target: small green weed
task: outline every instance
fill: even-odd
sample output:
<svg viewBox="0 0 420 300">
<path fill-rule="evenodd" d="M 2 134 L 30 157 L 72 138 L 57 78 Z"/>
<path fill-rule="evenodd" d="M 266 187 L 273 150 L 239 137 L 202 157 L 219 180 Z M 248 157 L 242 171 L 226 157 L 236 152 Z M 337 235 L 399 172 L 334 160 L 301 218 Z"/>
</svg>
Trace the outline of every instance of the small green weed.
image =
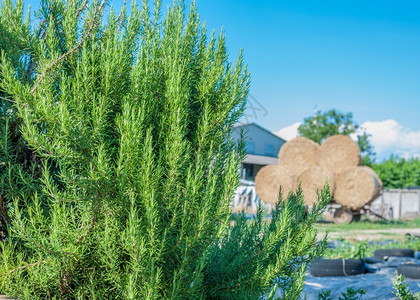
<svg viewBox="0 0 420 300">
<path fill-rule="evenodd" d="M 393 288 L 397 291 L 392 293 L 399 298 L 397 299 L 404 300 L 419 300 L 420 298 L 420 293 L 413 294 L 413 293 L 409 291 L 408 286 L 408 284 L 404 284 L 403 282 L 405 277 L 402 275 L 397 275 L 393 281 Z"/>
<path fill-rule="evenodd" d="M 363 299 L 360 297 L 366 293 L 366 291 L 362 289 L 355 290 L 352 288 L 348 288 L 345 292 L 341 292 L 341 297 L 340 295 L 339 300 L 356 300 Z M 319 292 L 318 296 L 318 300 L 331 300 L 333 299 L 329 296 L 331 295 L 331 290 L 324 290 Z"/>
<path fill-rule="evenodd" d="M 318 300 L 331 300 L 333 299 L 329 296 L 331 295 L 331 290 L 322 290 L 324 291 L 320 291 L 318 295 Z"/>
<path fill-rule="evenodd" d="M 355 290 L 352 288 L 348 288 L 345 293 L 343 291 L 341 297 L 339 297 L 339 300 L 357 300 L 361 299 L 361 296 L 365 294 L 366 294 L 366 290 L 361 289 Z"/>
</svg>

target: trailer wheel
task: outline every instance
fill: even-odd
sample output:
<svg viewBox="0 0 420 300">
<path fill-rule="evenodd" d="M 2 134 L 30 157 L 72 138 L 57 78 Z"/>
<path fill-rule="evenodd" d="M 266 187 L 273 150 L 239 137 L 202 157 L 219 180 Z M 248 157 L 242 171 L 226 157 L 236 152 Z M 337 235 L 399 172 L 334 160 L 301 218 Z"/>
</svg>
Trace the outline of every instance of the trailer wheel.
<svg viewBox="0 0 420 300">
<path fill-rule="evenodd" d="M 352 211 L 341 207 L 341 208 L 336 209 L 335 213 L 334 214 L 334 223 L 337 224 L 348 224 L 352 222 L 354 217 Z"/>
</svg>

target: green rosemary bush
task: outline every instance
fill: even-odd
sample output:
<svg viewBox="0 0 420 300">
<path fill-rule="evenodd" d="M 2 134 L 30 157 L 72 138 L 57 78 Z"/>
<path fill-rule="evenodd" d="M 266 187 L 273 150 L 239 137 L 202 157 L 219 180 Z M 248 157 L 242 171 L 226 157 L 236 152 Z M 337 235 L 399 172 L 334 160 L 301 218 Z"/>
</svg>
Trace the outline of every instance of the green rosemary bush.
<svg viewBox="0 0 420 300">
<path fill-rule="evenodd" d="M 229 204 L 238 181 L 238 166 L 243 157 L 242 145 L 232 144 L 230 129 L 243 112 L 249 87 L 249 76 L 240 53 L 235 65 L 229 62 L 223 34 L 208 36 L 193 3 L 188 14 L 185 3 L 175 3 L 162 19 L 160 1 L 156 1 L 152 11 L 144 0 L 140 9 L 134 2 L 128 15 L 125 7 L 117 13 L 107 7 L 105 1 L 76 1 L 44 0 L 34 20 L 24 19 L 22 1 L 3 0 L 0 19 L 0 41 L 1 145 L 0 160 L 1 192 L 7 211 L 7 239 L 0 243 L 0 292 L 27 299 L 61 298 L 66 299 L 252 299 L 264 296 L 274 298 L 277 286 L 286 299 L 297 298 L 302 287 L 306 263 L 320 254 L 323 244 L 316 244 L 316 232 L 312 226 L 329 197 L 327 189 L 321 196 L 321 204 L 307 214 L 300 192 L 278 206 L 270 223 L 263 222 L 261 212 L 253 222 L 239 216 L 235 226 L 231 226 Z"/>
<path fill-rule="evenodd" d="M 6 228 L 9 218 L 5 209 L 6 199 L 32 194 L 37 185 L 35 183 L 40 173 L 40 169 L 33 152 L 28 148 L 28 144 L 22 138 L 19 126 L 21 120 L 17 117 L 15 103 L 4 90 L 0 88 L 0 202 L 0 240 L 5 239 Z M 0 13 L 0 64 L 7 56 L 8 62 L 15 73 L 15 78 L 23 82 L 28 81 L 28 69 L 32 69 L 33 64 L 27 61 L 29 53 L 26 43 L 17 36 L 27 35 L 29 31 L 29 20 L 28 18 L 23 21 L 23 3 L 17 0 L 16 7 L 11 6 L 11 1 L 6 1 L 2 3 Z M 0 81 L 2 81 L 2 76 L 0 73 Z"/>
</svg>

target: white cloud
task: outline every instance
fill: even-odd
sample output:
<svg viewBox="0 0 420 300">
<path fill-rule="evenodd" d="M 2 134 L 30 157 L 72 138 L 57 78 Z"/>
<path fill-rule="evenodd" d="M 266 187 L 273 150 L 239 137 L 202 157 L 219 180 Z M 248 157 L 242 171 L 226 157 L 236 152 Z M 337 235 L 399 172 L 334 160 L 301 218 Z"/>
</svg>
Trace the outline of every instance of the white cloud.
<svg viewBox="0 0 420 300">
<path fill-rule="evenodd" d="M 393 119 L 386 120 L 375 122 L 368 121 L 361 124 L 361 130 L 365 129 L 367 133 L 371 135 L 371 142 L 379 159 L 387 158 L 392 153 L 396 154 L 399 156 L 407 158 L 420 156 L 420 131 L 413 131 L 406 129 Z"/>
<path fill-rule="evenodd" d="M 294 138 L 298 136 L 298 132 L 297 130 L 298 128 L 301 124 L 301 122 L 297 122 L 289 126 L 283 128 L 275 132 L 274 133 L 280 137 L 287 141 Z"/>
<path fill-rule="evenodd" d="M 361 125 L 361 130 L 365 129 L 367 133 L 372 135 L 371 141 L 374 146 L 379 148 L 388 147 L 395 145 L 400 137 L 402 129 L 402 126 L 398 124 L 395 120 L 390 119 L 385 121 L 373 122 L 369 121 L 365 122 Z"/>
</svg>

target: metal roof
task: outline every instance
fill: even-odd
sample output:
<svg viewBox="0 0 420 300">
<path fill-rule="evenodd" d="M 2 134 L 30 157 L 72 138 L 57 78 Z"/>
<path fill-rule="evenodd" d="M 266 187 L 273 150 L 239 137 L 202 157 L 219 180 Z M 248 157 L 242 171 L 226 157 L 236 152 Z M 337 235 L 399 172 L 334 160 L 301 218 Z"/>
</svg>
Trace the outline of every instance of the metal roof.
<svg viewBox="0 0 420 300">
<path fill-rule="evenodd" d="M 244 160 L 243 159 L 243 163 L 261 165 L 269 165 L 278 164 L 278 158 L 276 157 L 272 157 L 259 155 L 247 154 Z"/>
<path fill-rule="evenodd" d="M 237 123 L 233 125 L 233 128 L 245 127 L 250 126 L 254 126 L 266 132 L 280 140 L 284 143 L 286 142 L 286 140 L 273 133 L 273 132 L 254 122 L 250 122 L 248 123 Z"/>
</svg>

